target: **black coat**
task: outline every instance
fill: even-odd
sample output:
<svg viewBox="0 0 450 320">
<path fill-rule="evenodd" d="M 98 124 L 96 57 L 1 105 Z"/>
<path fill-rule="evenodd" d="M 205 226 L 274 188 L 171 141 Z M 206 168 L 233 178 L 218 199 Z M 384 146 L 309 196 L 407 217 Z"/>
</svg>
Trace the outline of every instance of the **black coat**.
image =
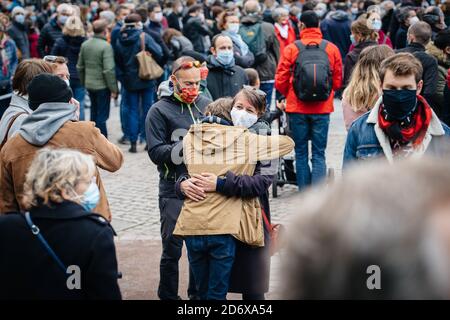
<svg viewBox="0 0 450 320">
<path fill-rule="evenodd" d="M 56 19 L 52 19 L 45 25 L 41 31 L 38 41 L 38 46 L 37 46 L 39 54 L 42 57 L 51 53 L 53 46 L 55 42 L 58 38 L 62 37 L 62 31 L 58 24 L 57 25 Z"/>
<path fill-rule="evenodd" d="M 117 282 L 118 274 L 115 247 L 113 239 L 114 231 L 107 221 L 99 215 L 87 212 L 79 205 L 73 202 L 67 201 L 60 204 L 56 204 L 51 208 L 44 206 L 34 208 L 30 210 L 32 219 L 50 246 L 66 267 L 73 265 L 79 266 L 81 273 L 81 289 L 68 290 L 66 283 L 66 276 L 41 243 L 32 233 L 22 214 L 12 213 L 0 217 L 0 299 L 121 299 L 121 293 Z"/>
<path fill-rule="evenodd" d="M 27 32 L 24 24 L 21 24 L 15 21 L 13 21 L 9 29 L 8 30 L 8 35 L 13 39 L 16 44 L 17 48 L 20 50 L 21 56 L 22 59 L 26 59 L 30 58 L 30 46 Z"/>
<path fill-rule="evenodd" d="M 421 94 L 427 101 L 431 106 L 434 110 L 433 101 L 434 101 L 433 96 L 435 96 L 438 79 L 438 66 L 437 59 L 429 54 L 425 52 L 425 47 L 418 43 L 410 43 L 403 49 L 397 51 L 398 53 L 403 52 L 407 52 L 412 54 L 421 62 L 423 69 L 422 80 L 423 78 L 423 86 Z"/>
<path fill-rule="evenodd" d="M 149 111 L 146 118 L 145 125 L 149 156 L 152 162 L 156 164 L 158 169 L 160 178 L 159 189 L 159 197 L 176 198 L 175 187 L 175 182 L 179 177 L 187 172 L 186 167 L 182 161 L 182 141 L 191 125 L 200 120 L 203 116 L 204 109 L 212 101 L 200 95 L 197 99 L 190 107 L 179 101 L 173 96 L 168 97 L 164 97 L 152 106 Z M 178 159 L 171 154 L 180 155 Z"/>
<path fill-rule="evenodd" d="M 183 31 L 182 30 L 180 23 L 180 16 L 173 12 L 167 16 L 168 27 L 171 28 L 175 29 L 179 31 Z"/>
<path fill-rule="evenodd" d="M 212 32 L 209 29 L 205 24 L 201 22 L 200 18 L 196 17 L 190 17 L 187 21 L 183 29 L 184 34 L 192 43 L 196 52 L 204 54 L 210 49 L 205 47 L 204 36 L 212 36 Z"/>
<path fill-rule="evenodd" d="M 68 62 L 68 67 L 70 75 L 71 80 L 79 80 L 78 72 L 76 67 L 81 47 L 82 43 L 87 39 L 81 36 L 75 37 L 65 35 L 60 38 L 56 40 L 51 53 L 52 55 L 63 56 L 67 58 Z"/>
<path fill-rule="evenodd" d="M 344 67 L 344 77 L 343 82 L 345 86 L 347 86 L 351 76 L 352 71 L 359 59 L 360 54 L 364 48 L 375 45 L 379 44 L 375 41 L 366 41 L 357 44 L 352 51 L 347 54 L 345 58 Z"/>
<path fill-rule="evenodd" d="M 209 71 L 207 79 L 207 87 L 214 101 L 215 100 L 224 97 L 233 97 L 241 90 L 243 86 L 248 84 L 248 78 L 243 68 L 236 65 L 229 69 L 225 69 L 221 67 L 216 66 L 208 62 L 208 67 Z"/>
</svg>

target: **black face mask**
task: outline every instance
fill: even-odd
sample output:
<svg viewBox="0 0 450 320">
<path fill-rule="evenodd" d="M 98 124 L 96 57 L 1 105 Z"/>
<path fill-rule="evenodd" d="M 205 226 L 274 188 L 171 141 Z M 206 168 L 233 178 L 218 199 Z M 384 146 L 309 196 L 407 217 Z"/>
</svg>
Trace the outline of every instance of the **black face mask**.
<svg viewBox="0 0 450 320">
<path fill-rule="evenodd" d="M 417 105 L 417 96 L 416 98 L 417 91 L 415 90 L 401 89 L 403 90 L 383 90 L 383 106 L 384 112 L 386 116 L 386 120 L 391 121 L 404 121 L 408 119 L 412 114 L 415 110 Z"/>
</svg>

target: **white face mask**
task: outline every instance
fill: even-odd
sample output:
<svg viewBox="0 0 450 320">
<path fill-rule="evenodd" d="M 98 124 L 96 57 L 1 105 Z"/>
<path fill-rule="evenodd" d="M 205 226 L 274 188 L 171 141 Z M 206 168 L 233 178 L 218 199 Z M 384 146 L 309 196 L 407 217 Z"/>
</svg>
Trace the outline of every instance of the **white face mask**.
<svg viewBox="0 0 450 320">
<path fill-rule="evenodd" d="M 66 79 L 63 81 L 68 85 L 66 86 L 70 87 L 70 81 Z"/>
<path fill-rule="evenodd" d="M 231 111 L 231 116 L 233 123 L 234 126 L 243 126 L 247 128 L 249 128 L 256 123 L 258 119 L 257 115 L 251 114 L 246 111 L 243 109 L 238 109 L 233 107 Z"/>
<path fill-rule="evenodd" d="M 155 21 L 160 22 L 161 22 L 163 17 L 163 13 L 161 12 L 157 12 L 159 13 L 155 13 L 154 16 Z"/>
</svg>

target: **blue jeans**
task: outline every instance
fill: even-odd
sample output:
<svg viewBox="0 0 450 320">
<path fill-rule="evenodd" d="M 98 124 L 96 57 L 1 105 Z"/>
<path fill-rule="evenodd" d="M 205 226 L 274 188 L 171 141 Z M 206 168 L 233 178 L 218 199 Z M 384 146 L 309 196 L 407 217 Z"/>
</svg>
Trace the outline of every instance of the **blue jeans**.
<svg viewBox="0 0 450 320">
<path fill-rule="evenodd" d="M 273 91 L 274 87 L 274 83 L 273 82 L 271 83 L 261 83 L 260 86 L 260 90 L 264 91 L 266 94 L 266 111 L 270 111 L 270 107 L 272 99 Z"/>
<path fill-rule="evenodd" d="M 80 104 L 80 115 L 79 120 L 81 121 L 85 120 L 84 102 L 85 98 L 86 91 L 84 87 L 79 84 L 78 81 L 77 82 L 71 83 L 71 87 L 73 94 L 74 99 L 76 99 Z"/>
<path fill-rule="evenodd" d="M 106 121 L 108 120 L 110 111 L 110 99 L 111 93 L 109 89 L 103 89 L 101 90 L 88 90 L 91 102 L 91 113 L 90 120 L 95 122 L 96 127 L 100 129 L 101 133 L 107 138 L 107 132 Z"/>
<path fill-rule="evenodd" d="M 191 236 L 185 237 L 185 241 L 187 249 L 189 262 L 193 272 L 196 285 L 198 290 L 198 294 L 201 300 L 225 300 L 228 290 L 230 277 L 235 255 L 236 244 L 234 238 L 230 235 L 208 235 L 204 236 Z"/>
<path fill-rule="evenodd" d="M 128 122 L 128 128 L 129 138 L 131 143 L 136 143 L 139 135 L 142 140 L 146 141 L 145 126 L 145 119 L 150 108 L 154 102 L 154 95 L 155 97 L 154 87 L 152 87 L 145 89 L 137 91 L 126 91 L 125 96 L 124 112 L 127 116 Z"/>
<path fill-rule="evenodd" d="M 296 164 L 296 169 L 297 181 L 299 190 L 302 190 L 308 186 L 320 182 L 326 175 L 326 167 L 325 150 L 327 145 L 327 141 L 330 118 L 330 114 L 305 114 L 289 113 L 289 122 L 295 144 Z M 312 171 L 309 165 L 308 140 L 311 140 L 312 146 L 312 159 L 311 157 Z"/>
<path fill-rule="evenodd" d="M 129 109 L 126 105 L 126 93 L 127 91 L 125 90 L 123 85 L 122 84 L 120 92 L 121 96 L 120 109 L 120 115 L 121 127 L 123 134 L 125 138 L 129 139 L 129 134 L 128 117 L 126 111 Z"/>
</svg>

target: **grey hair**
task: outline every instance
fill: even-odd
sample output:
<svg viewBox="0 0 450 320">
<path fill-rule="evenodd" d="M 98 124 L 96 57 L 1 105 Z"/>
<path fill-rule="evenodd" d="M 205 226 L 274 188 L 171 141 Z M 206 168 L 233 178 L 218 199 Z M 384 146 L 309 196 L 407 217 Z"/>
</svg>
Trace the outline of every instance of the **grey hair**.
<svg viewBox="0 0 450 320">
<path fill-rule="evenodd" d="M 450 291 L 450 272 L 448 242 L 442 240 L 449 235 L 448 211 L 450 206 L 450 166 L 448 162 L 423 158 L 419 161 L 400 162 L 390 166 L 385 162 L 365 164 L 346 172 L 342 179 L 334 184 L 307 192 L 291 206 L 298 211 L 290 227 L 285 257 L 287 257 L 282 270 L 283 280 L 282 297 L 286 299 L 447 299 Z M 379 266 L 381 271 L 381 290 L 369 290 L 367 284 L 370 274 L 367 270 L 370 265 Z M 447 229 L 435 219 L 439 216 L 447 222 Z"/>
<path fill-rule="evenodd" d="M 278 20 L 281 16 L 287 16 L 289 15 L 289 11 L 283 7 L 278 7 L 272 11 L 272 16 L 273 19 L 276 23 Z"/>
</svg>

